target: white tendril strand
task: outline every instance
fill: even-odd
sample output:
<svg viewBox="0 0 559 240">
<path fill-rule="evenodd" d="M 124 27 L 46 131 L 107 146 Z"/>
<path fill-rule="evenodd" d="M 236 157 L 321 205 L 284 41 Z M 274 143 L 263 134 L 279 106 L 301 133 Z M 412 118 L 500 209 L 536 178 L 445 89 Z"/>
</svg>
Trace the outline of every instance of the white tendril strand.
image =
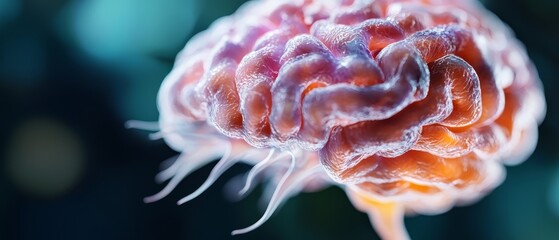
<svg viewBox="0 0 559 240">
<path fill-rule="evenodd" d="M 170 179 L 175 175 L 182 165 L 187 164 L 193 165 L 190 163 L 185 163 L 185 161 L 193 161 L 188 159 L 187 153 L 194 152 L 193 149 L 197 149 L 198 142 L 192 139 L 193 143 L 187 147 L 186 146 L 182 152 L 179 156 L 172 157 L 162 162 L 161 166 L 168 166 L 163 168 L 163 170 L 158 173 L 155 177 L 155 181 L 158 183 L 162 183 Z M 211 161 L 204 161 L 199 164 L 205 163 L 209 163 Z M 193 171 L 204 165 L 199 165 L 196 169 L 191 169 Z M 172 163 L 168 163 L 174 159 L 172 158 L 177 158 Z M 211 158 L 206 160 L 212 160 Z M 200 151 L 200 149 L 197 150 Z"/>
<path fill-rule="evenodd" d="M 162 169 L 155 177 L 155 181 L 160 184 L 172 178 L 180 167 L 182 163 L 181 160 L 181 155 L 183 154 L 178 154 L 180 155 L 175 156 L 163 161 L 161 164 L 161 169 Z"/>
<path fill-rule="evenodd" d="M 224 161 L 228 162 L 225 164 L 222 162 L 221 164 L 219 163 L 215 166 L 207 180 L 203 183 L 197 191 L 201 191 L 198 195 L 194 196 L 194 193 L 191 194 L 182 199 L 186 202 L 180 202 L 180 204 L 184 203 L 193 199 L 200 195 L 205 190 L 211 186 L 220 176 L 224 172 L 233 165 L 238 162 L 244 162 L 248 164 L 253 164 L 254 160 L 249 156 L 254 155 L 258 155 L 262 149 L 252 149 L 241 153 L 234 157 L 230 158 L 231 160 L 224 159 L 219 161 Z M 212 172 L 220 175 L 213 175 L 212 177 Z M 233 152 L 233 148 L 231 148 L 231 152 Z M 190 199 L 184 199 L 189 197 L 190 195 Z M 218 174 L 217 171 L 221 171 Z"/>
<path fill-rule="evenodd" d="M 149 140 L 158 140 L 163 139 L 166 135 L 171 134 L 178 134 L 184 137 L 193 137 L 199 139 L 212 140 L 216 139 L 227 140 L 223 136 L 217 133 L 211 132 L 201 134 L 197 133 L 193 133 L 193 129 L 197 129 L 196 124 L 182 125 L 176 125 L 170 128 L 166 128 L 165 132 L 160 126 L 160 123 L 156 121 L 152 122 L 135 120 L 130 120 L 125 123 L 125 128 L 130 129 L 137 129 L 141 130 L 155 132 L 150 134 L 149 135 Z"/>
<path fill-rule="evenodd" d="M 285 173 L 279 182 L 274 193 L 266 210 L 262 217 L 256 222 L 252 225 L 246 228 L 236 230 L 232 231 L 231 235 L 243 234 L 251 231 L 257 228 L 270 218 L 273 213 L 277 208 L 281 202 L 285 199 L 292 185 L 288 186 L 284 189 L 284 184 L 288 179 L 293 171 L 295 167 L 295 157 L 292 152 L 288 151 L 288 152 L 291 157 L 291 163 L 289 169 Z"/>
<path fill-rule="evenodd" d="M 145 197 L 144 200 L 145 203 L 151 203 L 159 200 L 165 197 L 172 192 L 177 185 L 190 173 L 195 170 L 195 166 L 192 164 L 183 164 L 178 166 L 178 168 L 166 186 L 159 192 L 151 196 Z M 180 158 L 176 161 L 180 161 Z"/>
<path fill-rule="evenodd" d="M 177 204 L 180 205 L 185 203 L 197 197 L 209 188 L 223 173 L 237 162 L 239 158 L 232 158 L 230 157 L 232 150 L 232 144 L 228 141 L 225 147 L 225 152 L 223 156 L 212 170 L 210 174 L 206 180 L 197 190 L 183 198 L 178 201 Z"/>
<path fill-rule="evenodd" d="M 258 222 L 244 229 L 236 230 L 232 232 L 233 235 L 238 234 L 242 234 L 253 230 L 263 224 L 286 199 L 305 187 L 307 183 L 311 182 L 316 179 L 321 179 L 325 176 L 322 167 L 318 164 L 296 168 L 294 161 L 294 155 L 292 155 L 292 167 L 286 173 L 276 188 L 276 189 L 264 214 Z"/>
<path fill-rule="evenodd" d="M 246 178 L 246 181 L 243 187 L 239 192 L 239 196 L 242 196 L 246 194 L 251 187 L 254 177 L 268 166 L 274 162 L 273 157 L 275 153 L 275 149 L 271 149 L 266 157 L 261 161 L 254 166 L 249 172 Z"/>
<path fill-rule="evenodd" d="M 186 133 L 180 133 L 181 136 L 186 137 L 193 137 L 193 138 L 210 140 L 217 139 L 223 139 L 222 136 L 221 136 L 214 134 L 211 135 L 207 134 Z M 174 130 L 170 131 L 160 131 L 150 134 L 149 135 L 149 139 L 152 140 L 158 140 L 162 139 L 168 134 L 172 134 L 177 132 L 177 130 Z"/>
<path fill-rule="evenodd" d="M 134 120 L 130 120 L 125 122 L 125 128 L 130 129 L 136 129 L 148 131 L 159 131 L 160 129 L 159 122 L 155 121 L 153 122 Z"/>
<path fill-rule="evenodd" d="M 198 169 L 212 161 L 216 158 L 223 155 L 220 151 L 216 151 L 215 148 L 208 147 L 204 147 L 195 152 L 191 156 L 184 153 L 180 154 L 176 161 L 168 168 L 159 173 L 156 177 L 156 181 L 160 181 L 162 182 L 170 178 L 172 178 L 163 189 L 159 192 L 153 195 L 144 198 L 144 202 L 149 203 L 157 201 L 163 198 L 169 194 L 184 178 L 194 171 Z"/>
<path fill-rule="evenodd" d="M 261 178 L 265 178 L 260 182 L 268 181 L 265 185 L 264 189 L 258 201 L 258 206 L 263 212 L 266 209 L 277 187 L 277 183 L 281 180 L 281 175 L 279 176 L 275 173 L 282 171 L 286 171 L 290 165 L 290 161 L 282 161 L 284 156 L 278 156 L 274 163 L 267 167 L 261 174 L 265 175 Z M 298 160 L 295 164 L 295 169 L 299 168 Z"/>
</svg>

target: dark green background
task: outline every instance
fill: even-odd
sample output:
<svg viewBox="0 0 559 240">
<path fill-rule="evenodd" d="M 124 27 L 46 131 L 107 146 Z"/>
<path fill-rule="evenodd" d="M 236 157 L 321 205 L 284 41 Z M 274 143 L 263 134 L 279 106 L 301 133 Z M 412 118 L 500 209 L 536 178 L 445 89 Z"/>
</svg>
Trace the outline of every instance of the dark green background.
<svg viewBox="0 0 559 240">
<path fill-rule="evenodd" d="M 189 0 L 0 0 L 0 239 L 377 239 L 366 215 L 354 209 L 341 189 L 333 188 L 317 193 L 300 195 L 290 200 L 263 226 L 248 234 L 232 237 L 229 231 L 250 225 L 260 217 L 257 191 L 241 202 L 236 203 L 225 200 L 223 190 L 227 179 L 247 170 L 246 166 L 236 166 L 202 196 L 182 206 L 176 206 L 175 201 L 194 190 L 208 176 L 211 166 L 205 167 L 188 178 L 167 198 L 152 204 L 143 204 L 142 198 L 158 191 L 162 187 L 152 181 L 161 161 L 176 154 L 160 141 L 149 141 L 144 132 L 123 129 L 123 122 L 129 119 L 157 120 L 155 98 L 160 82 L 172 67 L 174 56 L 193 34 L 207 28 L 215 18 L 232 13 L 243 1 Z M 507 168 L 507 180 L 491 194 L 473 206 L 457 207 L 442 215 L 408 217 L 405 222 L 413 239 L 559 239 L 559 130 L 557 80 L 559 73 L 559 0 L 488 0 L 483 3 L 512 27 L 520 40 L 526 44 L 530 56 L 537 66 L 546 91 L 548 110 L 546 119 L 540 128 L 540 139 L 535 154 L 522 165 Z M 29 156 L 36 162 L 22 163 L 17 161 L 20 156 Z"/>
</svg>

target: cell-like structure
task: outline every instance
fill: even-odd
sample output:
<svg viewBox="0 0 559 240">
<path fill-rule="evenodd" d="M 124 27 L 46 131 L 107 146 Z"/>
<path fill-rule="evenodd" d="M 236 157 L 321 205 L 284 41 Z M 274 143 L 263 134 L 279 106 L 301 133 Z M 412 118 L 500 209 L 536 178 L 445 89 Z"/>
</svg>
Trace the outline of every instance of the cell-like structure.
<svg viewBox="0 0 559 240">
<path fill-rule="evenodd" d="M 156 177 L 159 182 L 169 181 L 164 190 L 144 200 L 151 202 L 166 196 L 189 173 L 214 160 L 220 158 L 204 185 L 178 202 L 183 204 L 204 192 L 226 170 L 239 161 L 253 166 L 245 177 L 245 184 L 232 184 L 244 195 L 259 181 L 267 181 L 269 205 L 261 219 L 247 228 L 236 230 L 232 234 L 247 233 L 264 223 L 282 202 L 301 191 L 313 191 L 332 185 L 343 188 L 356 208 L 368 214 L 374 228 L 383 239 L 409 239 L 403 223 L 404 214 L 437 214 L 448 210 L 454 205 L 472 203 L 504 181 L 504 165 L 519 164 L 531 154 L 537 141 L 537 127 L 545 113 L 545 103 L 539 78 L 523 47 L 514 37 L 509 28 L 477 2 L 469 0 L 260 0 L 247 3 L 232 15 L 219 19 L 207 30 L 195 36 L 178 56 L 174 68 L 162 84 L 158 98 L 160 114 L 157 137 L 161 137 L 181 155 Z"/>
</svg>

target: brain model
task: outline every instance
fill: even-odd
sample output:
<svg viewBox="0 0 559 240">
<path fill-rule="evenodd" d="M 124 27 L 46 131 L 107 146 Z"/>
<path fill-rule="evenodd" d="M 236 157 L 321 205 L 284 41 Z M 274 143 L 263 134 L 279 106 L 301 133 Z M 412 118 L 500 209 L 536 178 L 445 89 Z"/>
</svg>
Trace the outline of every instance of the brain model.
<svg viewBox="0 0 559 240">
<path fill-rule="evenodd" d="M 161 85 L 158 102 L 161 115 L 159 123 L 160 134 L 171 147 L 182 153 L 172 165 L 157 176 L 158 181 L 171 180 L 160 193 L 145 199 L 149 202 L 164 197 L 189 173 L 217 158 L 222 157 L 204 184 L 195 192 L 178 202 L 189 201 L 203 192 L 229 167 L 238 162 L 254 165 L 240 189 L 242 195 L 251 189 L 254 181 L 268 179 L 270 203 L 263 217 L 251 227 L 234 231 L 233 234 L 248 232 L 262 224 L 283 200 L 301 191 L 313 191 L 330 184 L 344 188 L 356 208 L 367 213 L 378 234 L 385 239 L 408 239 L 403 223 L 403 215 L 407 213 L 435 214 L 446 211 L 454 205 L 472 202 L 498 185 L 503 180 L 503 164 L 519 164 L 533 151 L 537 137 L 537 124 L 543 119 L 545 104 L 539 79 L 523 48 L 505 25 L 476 2 L 457 0 L 262 0 L 248 3 L 234 14 L 216 21 L 210 28 L 194 37 L 179 55 L 173 70 Z"/>
</svg>

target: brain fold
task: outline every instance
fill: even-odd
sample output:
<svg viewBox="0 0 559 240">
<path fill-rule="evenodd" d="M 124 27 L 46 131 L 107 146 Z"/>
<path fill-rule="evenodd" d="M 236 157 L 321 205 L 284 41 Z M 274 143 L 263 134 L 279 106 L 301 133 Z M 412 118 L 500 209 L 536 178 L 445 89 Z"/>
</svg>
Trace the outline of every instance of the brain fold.
<svg viewBox="0 0 559 240">
<path fill-rule="evenodd" d="M 229 138 L 257 148 L 266 148 L 317 153 L 312 155 L 333 181 L 346 186 L 354 204 L 362 210 L 366 204 L 377 205 L 373 199 L 399 203 L 407 211 L 436 212 L 458 203 L 472 201 L 500 183 L 503 175 L 502 164 L 519 163 L 529 155 L 535 146 L 538 123 L 543 119 L 545 104 L 538 77 L 521 44 L 516 41 L 508 28 L 474 1 L 444 0 L 262 0 L 248 3 L 235 14 L 218 20 L 206 31 L 194 37 L 179 55 L 175 67 L 162 85 L 158 99 L 162 129 L 174 129 L 179 125 L 205 123 Z M 186 139 L 168 137 L 167 142 L 176 149 L 181 149 Z M 378 221 L 380 215 L 371 219 Z"/>
</svg>

